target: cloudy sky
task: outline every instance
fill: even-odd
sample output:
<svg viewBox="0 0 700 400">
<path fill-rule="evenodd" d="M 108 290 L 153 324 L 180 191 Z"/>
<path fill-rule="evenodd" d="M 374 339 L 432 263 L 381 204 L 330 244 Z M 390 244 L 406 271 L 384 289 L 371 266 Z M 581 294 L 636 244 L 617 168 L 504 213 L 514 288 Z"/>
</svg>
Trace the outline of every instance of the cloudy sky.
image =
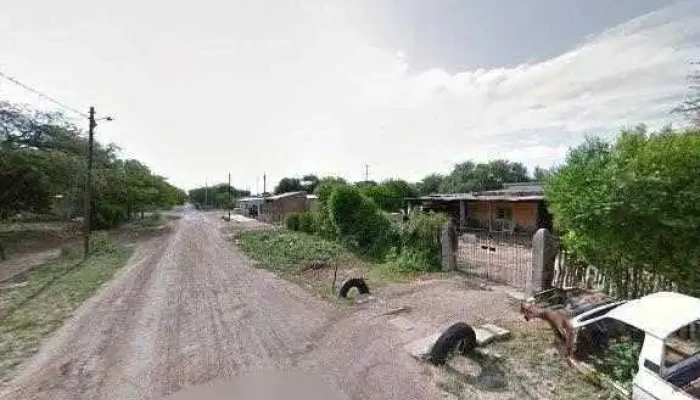
<svg viewBox="0 0 700 400">
<path fill-rule="evenodd" d="M 684 98 L 691 61 L 700 55 L 700 0 L 669 1 L 659 0 L 461 0 L 367 0 L 363 1 L 299 0 L 200 0 L 196 2 L 151 1 L 3 0 L 0 23 L 0 70 L 79 109 L 95 105 L 100 115 L 113 115 L 117 121 L 98 125 L 98 139 L 120 145 L 124 156 L 138 158 L 182 187 L 224 181 L 229 170 L 236 186 L 254 190 L 264 171 L 273 183 L 283 176 L 311 173 L 340 175 L 352 180 L 361 180 L 366 162 L 372 179 L 395 177 L 416 180 L 431 172 L 448 172 L 455 162 L 503 157 L 533 165 L 549 166 L 560 162 L 568 149 L 590 134 L 610 136 L 621 128 L 643 122 L 653 127 L 680 122 L 670 110 Z M 51 107 L 49 103 L 0 78 L 0 99 Z"/>
</svg>

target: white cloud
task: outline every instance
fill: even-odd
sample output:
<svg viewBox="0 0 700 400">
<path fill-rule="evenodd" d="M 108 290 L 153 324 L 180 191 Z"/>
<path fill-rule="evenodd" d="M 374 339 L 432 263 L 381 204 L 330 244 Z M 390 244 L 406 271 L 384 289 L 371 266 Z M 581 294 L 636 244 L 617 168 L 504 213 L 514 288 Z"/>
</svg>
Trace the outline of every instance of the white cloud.
<svg viewBox="0 0 700 400">
<path fill-rule="evenodd" d="M 447 172 L 456 161 L 504 157 L 545 166 L 562 160 L 567 148 L 590 133 L 610 134 L 622 127 L 642 122 L 658 127 L 676 120 L 669 112 L 686 92 L 685 76 L 700 44 L 700 3 L 692 0 L 649 14 L 603 32 L 561 56 L 512 68 L 481 69 L 453 74 L 441 69 L 415 71 L 407 61 L 411 58 L 401 50 L 374 47 L 361 22 L 347 17 L 345 2 L 224 2 L 209 0 L 168 9 L 154 5 L 134 14 L 130 7 L 142 7 L 141 2 L 124 0 L 119 7 L 98 9 L 95 15 L 80 15 L 81 24 L 70 25 L 72 9 L 26 6 L 0 22 L 0 48 L 14 50 L 3 65 L 52 93 L 68 93 L 62 98 L 74 105 L 89 99 L 119 118 L 116 124 L 100 126 L 101 137 L 118 142 L 130 156 L 141 158 L 177 183 L 188 186 L 225 177 L 230 170 L 237 185 L 255 188 L 256 178 L 267 172 L 271 183 L 286 175 L 314 172 L 361 179 L 365 161 L 375 179 L 398 176 L 415 180 L 430 172 Z M 36 15 L 37 8 L 64 25 L 47 28 Z M 66 64 L 46 65 L 45 59 L 66 60 Z M 45 37 L 54 38 L 47 46 Z"/>
</svg>

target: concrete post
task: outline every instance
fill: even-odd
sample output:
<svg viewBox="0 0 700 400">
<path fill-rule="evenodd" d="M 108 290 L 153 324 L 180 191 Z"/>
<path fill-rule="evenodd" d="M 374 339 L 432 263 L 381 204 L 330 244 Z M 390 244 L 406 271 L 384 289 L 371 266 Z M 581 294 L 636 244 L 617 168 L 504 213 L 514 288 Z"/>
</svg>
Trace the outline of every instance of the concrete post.
<svg viewBox="0 0 700 400">
<path fill-rule="evenodd" d="M 459 225 L 460 229 L 464 229 L 466 226 L 467 211 L 466 208 L 466 201 L 464 200 L 460 200 L 459 202 L 459 206 L 460 218 Z"/>
<path fill-rule="evenodd" d="M 443 226 L 440 236 L 441 254 L 441 263 L 443 271 L 453 271 L 457 268 L 456 254 L 458 243 L 457 233 L 453 219 L 449 219 L 447 224 Z"/>
<path fill-rule="evenodd" d="M 531 294 L 551 288 L 554 275 L 555 260 L 558 247 L 556 239 L 550 233 L 547 229 L 542 228 L 537 231 L 533 237 L 532 258 L 532 262 L 530 278 L 526 284 L 526 293 Z"/>
</svg>

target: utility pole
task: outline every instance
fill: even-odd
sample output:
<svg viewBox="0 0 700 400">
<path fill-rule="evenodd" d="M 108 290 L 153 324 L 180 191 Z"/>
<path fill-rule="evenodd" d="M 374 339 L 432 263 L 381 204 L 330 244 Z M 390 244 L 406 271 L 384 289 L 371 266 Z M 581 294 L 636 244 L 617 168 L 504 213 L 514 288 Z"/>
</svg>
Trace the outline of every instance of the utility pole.
<svg viewBox="0 0 700 400">
<path fill-rule="evenodd" d="M 231 187 L 231 175 L 229 172 L 228 177 L 228 219 L 230 222 L 231 218 L 231 196 L 232 192 Z"/>
<path fill-rule="evenodd" d="M 263 195 L 264 197 L 267 192 L 266 189 L 266 174 L 263 174 Z"/>
<path fill-rule="evenodd" d="M 205 212 L 207 210 L 208 198 L 208 183 L 209 182 L 205 181 L 205 195 L 204 204 L 204 208 Z"/>
<path fill-rule="evenodd" d="M 84 202 L 84 255 L 86 259 L 89 255 L 90 247 L 91 221 L 91 178 L 93 154 L 94 128 L 96 127 L 95 115 L 95 111 L 94 107 L 90 107 L 89 112 L 89 129 L 88 144 L 87 165 Z"/>
<path fill-rule="evenodd" d="M 365 164 L 365 182 L 369 182 L 369 165 L 367 164 Z"/>
</svg>

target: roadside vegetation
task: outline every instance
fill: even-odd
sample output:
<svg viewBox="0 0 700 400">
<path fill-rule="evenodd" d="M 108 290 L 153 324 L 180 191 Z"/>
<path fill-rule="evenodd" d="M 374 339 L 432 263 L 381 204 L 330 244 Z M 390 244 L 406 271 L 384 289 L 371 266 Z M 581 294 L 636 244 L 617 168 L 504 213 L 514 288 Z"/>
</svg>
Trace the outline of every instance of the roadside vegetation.
<svg viewBox="0 0 700 400">
<path fill-rule="evenodd" d="M 16 226 L 17 222 L 31 221 L 36 222 L 61 221 L 66 222 L 83 217 L 83 199 L 86 170 L 87 140 L 83 132 L 68 122 L 61 114 L 41 112 L 6 102 L 0 102 L 0 187 L 4 188 L 0 200 L 0 225 Z M 187 196 L 183 191 L 173 186 L 163 177 L 155 174 L 146 166 L 137 160 L 118 158 L 118 147 L 94 142 L 93 153 L 92 217 L 95 229 L 109 229 L 139 217 L 143 218 L 144 213 L 172 207 L 185 201 Z M 5 247 L 0 236 L 0 250 Z M 0 228 L 7 233 L 10 229 Z"/>
<path fill-rule="evenodd" d="M 101 286 L 112 278 L 115 272 L 124 266 L 130 254 L 130 250 L 109 240 L 104 232 L 93 234 L 91 254 L 86 260 L 78 249 L 65 248 L 60 257 L 38 268 L 34 268 L 0 284 L 0 382 L 6 380 L 18 365 L 37 351 L 43 339 L 60 327 L 82 303 L 94 294 Z"/>
<path fill-rule="evenodd" d="M 606 279 L 605 290 L 619 297 L 632 298 L 661 289 L 673 289 L 696 296 L 700 295 L 700 249 L 697 240 L 700 229 L 700 130 L 648 132 L 643 126 L 631 131 L 624 131 L 613 143 L 593 138 L 570 151 L 565 164 L 554 172 L 545 182 L 546 198 L 562 236 L 564 244 L 571 254 L 574 262 L 583 268 L 593 264 Z"/>
</svg>

